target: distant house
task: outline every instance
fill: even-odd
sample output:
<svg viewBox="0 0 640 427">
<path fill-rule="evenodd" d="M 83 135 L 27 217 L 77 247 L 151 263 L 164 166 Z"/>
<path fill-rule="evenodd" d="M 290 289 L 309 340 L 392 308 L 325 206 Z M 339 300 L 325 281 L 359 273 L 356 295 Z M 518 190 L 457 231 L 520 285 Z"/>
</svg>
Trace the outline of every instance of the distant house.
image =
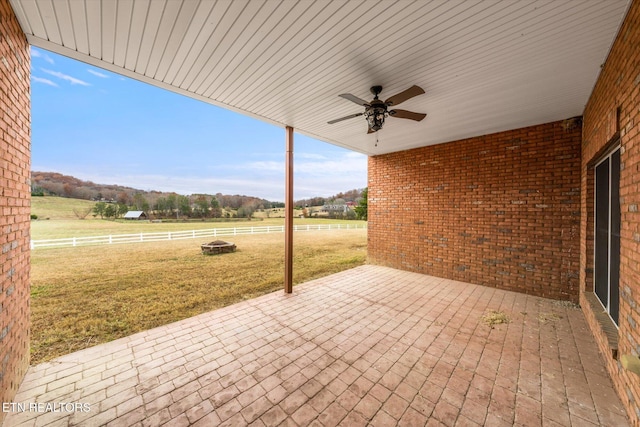
<svg viewBox="0 0 640 427">
<path fill-rule="evenodd" d="M 127 220 L 144 220 L 148 219 L 148 218 L 147 214 L 143 211 L 128 211 L 124 216 L 123 218 Z"/>
<path fill-rule="evenodd" d="M 321 208 L 322 212 L 323 212 L 338 213 L 336 212 L 344 213 L 350 210 L 350 207 L 346 204 L 326 204 Z"/>
</svg>

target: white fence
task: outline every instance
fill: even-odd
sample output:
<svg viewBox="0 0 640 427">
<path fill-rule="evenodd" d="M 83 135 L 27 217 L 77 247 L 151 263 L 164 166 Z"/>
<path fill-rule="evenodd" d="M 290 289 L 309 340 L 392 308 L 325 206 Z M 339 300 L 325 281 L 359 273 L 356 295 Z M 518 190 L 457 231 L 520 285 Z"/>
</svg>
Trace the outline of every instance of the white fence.
<svg viewBox="0 0 640 427">
<path fill-rule="evenodd" d="M 251 227 L 240 227 L 183 231 L 126 234 L 64 238 L 59 239 L 31 240 L 31 249 L 47 247 L 69 247 L 108 244 L 115 244 L 149 242 L 213 237 L 230 236 L 251 234 L 284 233 L 284 226 L 253 226 Z M 305 231 L 347 229 L 362 229 L 366 228 L 366 224 L 318 224 L 316 225 L 298 225 L 294 226 L 294 231 Z"/>
</svg>

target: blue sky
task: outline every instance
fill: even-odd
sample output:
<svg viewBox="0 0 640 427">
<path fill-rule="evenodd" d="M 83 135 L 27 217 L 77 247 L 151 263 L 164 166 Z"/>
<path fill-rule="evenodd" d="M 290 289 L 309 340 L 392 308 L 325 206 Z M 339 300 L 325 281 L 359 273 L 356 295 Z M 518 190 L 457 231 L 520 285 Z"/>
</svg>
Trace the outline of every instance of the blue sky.
<svg viewBox="0 0 640 427">
<path fill-rule="evenodd" d="M 32 46 L 32 170 L 57 172 L 102 184 L 118 184 L 146 190 L 174 191 L 180 194 L 214 193 L 251 195 L 274 201 L 284 201 L 284 172 L 285 130 L 276 126 L 164 90 Z M 294 199 L 318 196 L 330 196 L 339 192 L 366 186 L 366 156 L 295 133 L 294 142 Z"/>
</svg>

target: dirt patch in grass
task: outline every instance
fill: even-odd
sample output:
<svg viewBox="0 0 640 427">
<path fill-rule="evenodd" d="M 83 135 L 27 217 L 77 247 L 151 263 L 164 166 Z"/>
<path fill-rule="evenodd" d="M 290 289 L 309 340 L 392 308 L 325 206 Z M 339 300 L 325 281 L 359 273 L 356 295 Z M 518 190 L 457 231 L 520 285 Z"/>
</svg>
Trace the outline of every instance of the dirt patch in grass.
<svg viewBox="0 0 640 427">
<path fill-rule="evenodd" d="M 237 246 L 237 252 L 213 256 L 202 255 L 200 245 L 207 241 L 187 240 L 138 244 L 38 250 L 32 252 L 31 334 L 31 364 L 37 364 L 68 353 L 192 316 L 283 288 L 284 264 L 284 243 L 282 234 L 275 234 L 236 236 L 232 240 Z M 366 230 L 337 230 L 294 234 L 294 282 L 299 283 L 361 265 L 366 262 Z"/>
<path fill-rule="evenodd" d="M 505 313 L 501 311 L 492 310 L 488 310 L 482 317 L 483 322 L 493 329 L 495 325 L 500 324 L 508 323 L 509 319 Z"/>
</svg>

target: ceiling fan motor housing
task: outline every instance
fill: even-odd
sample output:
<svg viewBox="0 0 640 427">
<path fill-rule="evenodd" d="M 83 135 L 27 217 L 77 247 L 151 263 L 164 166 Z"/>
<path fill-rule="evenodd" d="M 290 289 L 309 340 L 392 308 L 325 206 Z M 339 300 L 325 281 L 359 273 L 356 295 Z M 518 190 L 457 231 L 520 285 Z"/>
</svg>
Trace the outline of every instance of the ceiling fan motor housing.
<svg viewBox="0 0 640 427">
<path fill-rule="evenodd" d="M 384 102 L 377 99 L 374 99 L 366 109 L 364 114 L 366 119 L 368 123 L 369 129 L 374 132 L 379 130 L 383 127 L 385 119 L 389 114 L 387 110 L 387 106 Z"/>
</svg>

